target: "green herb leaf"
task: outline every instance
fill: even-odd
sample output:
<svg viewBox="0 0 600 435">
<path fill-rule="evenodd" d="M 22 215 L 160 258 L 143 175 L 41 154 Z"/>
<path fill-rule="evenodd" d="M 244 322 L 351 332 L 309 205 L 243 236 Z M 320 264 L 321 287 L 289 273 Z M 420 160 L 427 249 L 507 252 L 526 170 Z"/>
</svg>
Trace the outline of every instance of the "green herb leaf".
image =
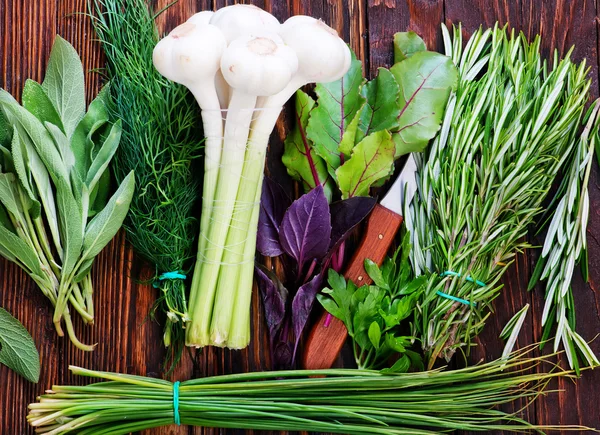
<svg viewBox="0 0 600 435">
<path fill-rule="evenodd" d="M 427 50 L 425 43 L 420 37 L 419 35 L 412 31 L 406 32 L 399 32 L 394 35 L 394 63 L 400 62 L 410 57 L 415 53 Z"/>
<path fill-rule="evenodd" d="M 27 155 L 26 145 L 21 140 L 16 127 L 13 127 L 13 138 L 11 146 L 14 166 L 18 177 L 21 184 L 28 196 L 31 206 L 29 210 L 32 218 L 35 219 L 40 216 L 41 209 L 41 205 L 33 191 L 31 179 L 31 169 L 29 169 L 29 163 Z"/>
<path fill-rule="evenodd" d="M 68 173 L 58 150 L 48 132 L 39 120 L 34 115 L 18 104 L 14 98 L 4 90 L 0 90 L 0 106 L 10 123 L 17 128 L 21 140 L 25 142 L 26 146 L 35 149 L 48 171 L 54 182 L 56 183 L 58 179 L 68 180 Z"/>
<path fill-rule="evenodd" d="M 374 284 L 381 288 L 388 290 L 390 289 L 388 282 L 384 279 L 383 274 L 380 268 L 371 260 L 367 258 L 364 263 L 365 270 L 371 279 L 373 280 Z"/>
<path fill-rule="evenodd" d="M 418 152 L 423 150 L 427 144 L 439 131 L 446 104 L 451 91 L 456 86 L 458 75 L 456 68 L 450 58 L 434 52 L 418 52 L 405 60 L 394 65 L 390 70 L 399 86 L 400 90 L 400 102 L 401 110 L 398 117 L 398 128 L 394 135 L 394 141 L 396 145 L 396 157 L 412 152 Z"/>
<path fill-rule="evenodd" d="M 372 345 L 375 349 L 379 349 L 380 345 L 381 335 L 381 329 L 379 325 L 376 321 L 373 321 L 369 327 L 368 332 L 368 336 L 370 341 Z"/>
<path fill-rule="evenodd" d="M 0 226 L 0 253 L 9 260 L 16 263 L 25 268 L 28 272 L 37 276 L 43 276 L 44 274 L 38 257 L 33 248 L 28 245 L 19 237 L 3 226 Z"/>
<path fill-rule="evenodd" d="M 358 110 L 351 122 L 347 127 L 343 135 L 340 143 L 338 148 L 339 152 L 343 154 L 345 160 L 350 158 L 352 151 L 357 142 L 357 137 L 359 133 L 359 124 L 361 120 L 362 113 L 366 110 L 367 103 L 365 102 L 359 111 Z"/>
<path fill-rule="evenodd" d="M 351 158 L 340 167 L 336 171 L 339 186 L 344 199 L 356 196 L 368 196 L 370 187 L 377 181 L 388 177 L 393 172 L 393 166 L 395 150 L 394 143 L 389 132 L 383 130 L 372 134 L 366 137 L 353 149 Z"/>
<path fill-rule="evenodd" d="M 59 221 L 59 225 L 63 249 L 61 274 L 66 277 L 72 272 L 81 253 L 83 238 L 83 218 L 81 209 L 81 205 L 75 198 L 70 187 L 65 180 L 59 180 L 56 186 L 56 197 Z"/>
<path fill-rule="evenodd" d="M 85 115 L 85 88 L 83 68 L 79 56 L 73 47 L 65 40 L 57 35 L 53 45 L 45 77 L 41 86 L 59 114 L 63 125 L 65 134 L 70 138 L 80 120 Z"/>
<path fill-rule="evenodd" d="M 102 146 L 93 160 L 87 175 L 86 181 L 85 181 L 90 191 L 94 189 L 101 176 L 103 175 L 116 151 L 119 145 L 122 131 L 121 120 L 114 123 Z"/>
<path fill-rule="evenodd" d="M 364 81 L 362 74 L 362 63 L 352 54 L 351 66 L 345 76 L 340 80 L 331 83 L 317 84 L 315 90 L 318 97 L 317 102 L 317 107 L 312 110 L 307 128 L 307 136 L 313 142 L 316 152 L 327 164 L 331 175 L 335 177 L 335 170 L 341 165 L 339 146 L 348 125 L 352 120 L 365 101 L 360 91 Z"/>
<path fill-rule="evenodd" d="M 0 109 L 0 146 L 1 146 L 7 149 L 9 148 L 12 140 L 11 135 L 12 125 L 8 121 L 2 111 Z"/>
<path fill-rule="evenodd" d="M 82 258 L 85 260 L 93 258 L 103 249 L 119 230 L 128 211 L 135 187 L 135 178 L 132 171 L 123 181 L 115 193 L 108 202 L 105 208 L 101 211 L 91 220 L 87 226 L 83 243 L 83 254 Z"/>
<path fill-rule="evenodd" d="M 51 101 L 40 84 L 30 79 L 28 79 L 25 84 L 22 95 L 23 107 L 33 114 L 43 124 L 48 122 L 57 127 L 63 132 L 65 131 L 59 114 L 56 108 Z"/>
<path fill-rule="evenodd" d="M 81 180 L 85 180 L 92 161 L 92 149 L 94 145 L 92 138 L 95 134 L 109 122 L 109 116 L 107 108 L 107 99 L 109 95 L 109 89 L 106 85 L 95 99 L 90 104 L 85 115 L 77 125 L 73 134 L 70 140 L 70 144 L 75 160 L 75 168 Z"/>
<path fill-rule="evenodd" d="M 94 189 L 90 194 L 90 205 L 88 213 L 88 217 L 90 218 L 94 216 L 99 212 L 106 206 L 110 192 L 111 176 L 109 171 L 104 171 Z"/>
<path fill-rule="evenodd" d="M 407 373 L 411 366 L 411 359 L 407 355 L 403 355 L 402 357 L 395 362 L 391 368 L 380 370 L 384 374 L 390 374 Z"/>
<path fill-rule="evenodd" d="M 40 375 L 40 360 L 38 352 L 32 338 L 22 324 L 5 310 L 0 307 L 0 362 L 16 372 L 31 382 L 38 383 Z"/>
<path fill-rule="evenodd" d="M 361 113 L 361 121 L 359 125 L 360 134 L 356 136 L 356 143 L 373 132 L 384 130 L 395 130 L 398 126 L 398 119 L 401 107 L 399 101 L 399 86 L 393 74 L 387 69 L 383 68 L 379 68 L 377 77 L 363 86 L 361 92 L 367 103 L 364 107 Z"/>
<path fill-rule="evenodd" d="M 307 192 L 316 186 L 317 182 L 324 186 L 325 194 L 330 201 L 332 197 L 332 187 L 326 165 L 323 159 L 317 155 L 310 140 L 307 136 L 306 130 L 310 113 L 316 103 L 309 95 L 300 90 L 296 92 L 295 109 L 295 124 L 293 129 L 287 136 L 284 143 L 284 152 L 282 158 L 282 162 L 286 166 L 288 174 L 295 180 L 302 182 L 305 191 Z"/>
<path fill-rule="evenodd" d="M 45 126 L 50 134 L 62 158 L 64 164 L 69 172 L 75 164 L 75 157 L 71 149 L 69 140 L 60 128 L 53 124 L 46 121 Z"/>
</svg>

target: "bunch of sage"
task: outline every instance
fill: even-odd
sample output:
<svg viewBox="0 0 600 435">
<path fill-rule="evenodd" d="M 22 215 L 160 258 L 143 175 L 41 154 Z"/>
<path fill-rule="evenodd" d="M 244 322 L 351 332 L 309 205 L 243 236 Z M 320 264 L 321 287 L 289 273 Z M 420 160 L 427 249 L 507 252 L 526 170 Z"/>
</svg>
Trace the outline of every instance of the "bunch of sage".
<svg viewBox="0 0 600 435">
<path fill-rule="evenodd" d="M 85 112 L 85 88 L 83 67 L 74 47 L 58 36 L 52 50 L 45 78 L 42 84 L 28 79 L 23 91 L 22 106 L 5 90 L 0 91 L 0 255 L 17 264 L 29 274 L 55 308 L 53 320 L 58 334 L 64 336 L 62 324 L 64 320 L 70 340 L 80 349 L 91 350 L 95 347 L 81 343 L 74 332 L 71 308 L 77 312 L 87 324 L 93 324 L 94 314 L 90 273 L 94 259 L 118 231 L 128 210 L 134 189 L 134 180 L 132 172 L 125 178 L 113 196 L 109 198 L 110 178 L 107 167 L 118 146 L 121 134 L 121 122 L 109 124 L 106 106 L 109 99 L 109 88 L 105 87 Z"/>
<path fill-rule="evenodd" d="M 529 43 L 523 34 L 517 35 L 497 27 L 490 30 L 475 32 L 463 50 L 460 28 L 454 30 L 454 37 L 443 27 L 446 53 L 452 57 L 461 72 L 457 91 L 450 99 L 440 134 L 424 154 L 414 156 L 418 166 L 418 190 L 406 216 L 406 222 L 412 238 L 411 260 L 415 273 L 429 275 L 428 286 L 415 312 L 414 333 L 420 339 L 431 367 L 439 356 L 450 358 L 459 347 L 468 350 L 473 345 L 472 338 L 480 332 L 490 312 L 491 304 L 502 288 L 500 280 L 517 253 L 530 246 L 524 239 L 530 226 L 542 221 L 546 199 L 559 174 L 573 172 L 567 208 L 574 213 L 574 222 L 586 213 L 584 196 L 578 208 L 572 209 L 574 200 L 579 194 L 579 179 L 587 181 L 586 163 L 591 159 L 592 140 L 598 128 L 597 109 L 586 119 L 585 110 L 590 85 L 585 64 L 576 64 L 567 56 L 561 61 L 555 53 L 551 67 L 540 56 L 540 37 Z M 569 280 L 552 283 L 553 288 L 560 284 L 562 296 L 570 280 L 560 263 L 576 261 L 584 244 L 581 227 L 570 224 L 559 228 L 558 238 L 572 248 L 556 250 L 547 265 Z M 563 334 L 567 325 L 565 311 L 569 298 L 563 298 L 558 304 L 559 335 L 571 354 L 575 346 L 589 364 L 598 363 L 588 345 L 573 331 Z M 580 135 L 581 124 L 588 121 L 587 134 Z M 565 239 L 566 231 L 574 234 Z"/>
</svg>

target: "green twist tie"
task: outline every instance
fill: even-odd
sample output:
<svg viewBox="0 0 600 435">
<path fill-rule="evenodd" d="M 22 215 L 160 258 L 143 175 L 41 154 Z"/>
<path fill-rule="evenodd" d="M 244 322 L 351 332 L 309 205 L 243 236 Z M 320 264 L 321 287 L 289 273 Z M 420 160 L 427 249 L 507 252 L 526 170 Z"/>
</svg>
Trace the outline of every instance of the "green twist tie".
<svg viewBox="0 0 600 435">
<path fill-rule="evenodd" d="M 440 291 L 436 291 L 436 295 L 457 302 L 467 305 L 473 306 L 477 306 L 477 302 L 472 302 Z M 479 286 L 484 287 L 487 285 L 484 282 L 474 279 L 470 276 L 466 276 L 465 280 L 473 283 Z M 450 271 L 445 271 L 440 276 L 444 277 L 448 276 L 457 277 L 461 277 L 461 274 L 456 272 Z"/>
<path fill-rule="evenodd" d="M 165 280 L 175 280 L 179 279 L 184 280 L 188 277 L 186 275 L 181 273 L 178 271 L 170 271 L 172 272 L 167 272 L 162 274 L 158 276 L 153 285 L 153 287 L 157 288 L 160 286 L 159 282 Z"/>
<path fill-rule="evenodd" d="M 180 382 L 178 381 L 173 384 L 173 405 L 174 419 L 174 423 L 179 426 L 181 425 L 179 410 L 179 388 Z"/>
</svg>

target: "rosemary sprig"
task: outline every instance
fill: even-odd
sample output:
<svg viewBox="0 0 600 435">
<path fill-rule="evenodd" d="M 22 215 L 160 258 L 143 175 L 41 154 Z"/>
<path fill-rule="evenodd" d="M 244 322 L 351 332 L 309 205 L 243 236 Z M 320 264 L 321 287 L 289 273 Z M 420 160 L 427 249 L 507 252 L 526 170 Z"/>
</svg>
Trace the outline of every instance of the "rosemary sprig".
<svg viewBox="0 0 600 435">
<path fill-rule="evenodd" d="M 128 239 L 136 251 L 156 268 L 155 284 L 160 290 L 160 296 L 152 311 L 163 310 L 167 315 L 163 342 L 169 350 L 165 363 L 171 363 L 170 369 L 177 365 L 184 347 L 185 325 L 188 320 L 185 286 L 183 280 L 159 280 L 160 274 L 167 272 L 186 272 L 197 232 L 193 209 L 199 195 L 198 178 L 193 175 L 193 165 L 200 152 L 201 136 L 196 126 L 200 125 L 199 114 L 195 103 L 185 88 L 162 77 L 155 69 L 152 62 L 152 52 L 159 38 L 152 13 L 144 0 L 94 0 L 89 3 L 89 10 L 94 12 L 92 19 L 106 56 L 106 76 L 110 80 L 115 99 L 110 109 L 113 117 L 123 120 L 123 137 L 113 165 L 114 173 L 119 180 L 133 168 L 139 190 L 133 200 L 128 218 L 125 223 Z"/>
<path fill-rule="evenodd" d="M 178 412 L 182 425 L 262 430 L 328 432 L 350 434 L 434 434 L 454 430 L 525 432 L 550 430 L 581 431 L 589 428 L 574 426 L 540 426 L 527 422 L 516 413 L 506 413 L 494 407 L 523 398 L 529 404 L 542 393 L 550 380 L 559 377 L 573 377 L 572 373 L 553 366 L 552 370 L 529 374 L 531 370 L 549 361 L 547 357 L 527 357 L 530 349 L 513 354 L 506 360 L 500 359 L 458 370 L 390 374 L 369 370 L 339 369 L 304 371 L 286 371 L 247 373 L 204 378 L 182 382 L 178 387 Z M 29 407 L 28 422 L 41 434 L 123 434 L 173 424 L 175 417 L 172 383 L 161 380 L 71 367 L 72 373 L 105 380 L 88 386 L 55 386 Z"/>
<path fill-rule="evenodd" d="M 567 175 L 563 180 L 553 201 L 557 206 L 553 207 L 554 215 L 548 227 L 542 252 L 529 284 L 529 290 L 533 289 L 538 280 L 546 280 L 545 304 L 542 315 L 542 323 L 544 327 L 543 340 L 549 338 L 552 326 L 557 325 L 554 346 L 554 352 L 563 344 L 570 367 L 579 370 L 579 355 L 589 367 L 600 363 L 587 343 L 575 330 L 575 313 L 574 298 L 571 282 L 576 265 L 581 263 L 587 281 L 587 249 L 586 232 L 589 213 L 589 200 L 588 185 L 593 158 L 594 150 L 600 143 L 598 132 L 600 121 L 600 99 L 590 109 L 585 127 L 577 143 Z"/>
<path fill-rule="evenodd" d="M 455 28 L 453 39 L 443 27 L 446 50 L 460 70 L 458 90 L 450 99 L 441 133 L 425 153 L 416 157 L 418 168 L 418 190 L 407 218 L 413 246 L 411 261 L 417 275 L 432 274 L 414 324 L 415 334 L 420 337 L 431 367 L 438 357 L 450 358 L 458 348 L 470 349 L 472 338 L 480 332 L 491 309 L 491 304 L 502 288 L 501 277 L 517 253 L 530 246 L 524 239 L 528 229 L 544 211 L 544 202 L 557 176 L 568 168 L 578 150 L 578 135 L 590 85 L 585 64 L 577 65 L 569 59 L 570 51 L 562 61 L 556 53 L 551 66 L 541 59 L 539 36 L 529 43 L 523 34 L 516 35 L 496 26 L 493 30 L 476 31 L 463 50 L 460 29 Z M 458 297 L 469 303 L 456 302 L 442 295 Z"/>
</svg>

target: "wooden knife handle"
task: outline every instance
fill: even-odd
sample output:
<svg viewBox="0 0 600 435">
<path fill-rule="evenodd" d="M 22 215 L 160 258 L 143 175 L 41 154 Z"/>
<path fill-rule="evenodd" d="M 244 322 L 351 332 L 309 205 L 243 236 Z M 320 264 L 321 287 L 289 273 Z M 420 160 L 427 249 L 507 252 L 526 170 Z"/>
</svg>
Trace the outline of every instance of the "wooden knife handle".
<svg viewBox="0 0 600 435">
<path fill-rule="evenodd" d="M 344 273 L 345 278 L 354 282 L 358 287 L 372 282 L 364 268 L 364 262 L 367 257 L 380 266 L 383 261 L 403 220 L 401 216 L 378 204 L 374 208 L 368 219 L 365 233 L 359 247 Z M 303 367 L 310 370 L 330 368 L 336 360 L 347 337 L 347 331 L 342 321 L 331 316 L 330 323 L 326 324 L 327 314 L 324 310 L 318 321 L 313 327 L 308 337 L 303 356 Z"/>
</svg>

